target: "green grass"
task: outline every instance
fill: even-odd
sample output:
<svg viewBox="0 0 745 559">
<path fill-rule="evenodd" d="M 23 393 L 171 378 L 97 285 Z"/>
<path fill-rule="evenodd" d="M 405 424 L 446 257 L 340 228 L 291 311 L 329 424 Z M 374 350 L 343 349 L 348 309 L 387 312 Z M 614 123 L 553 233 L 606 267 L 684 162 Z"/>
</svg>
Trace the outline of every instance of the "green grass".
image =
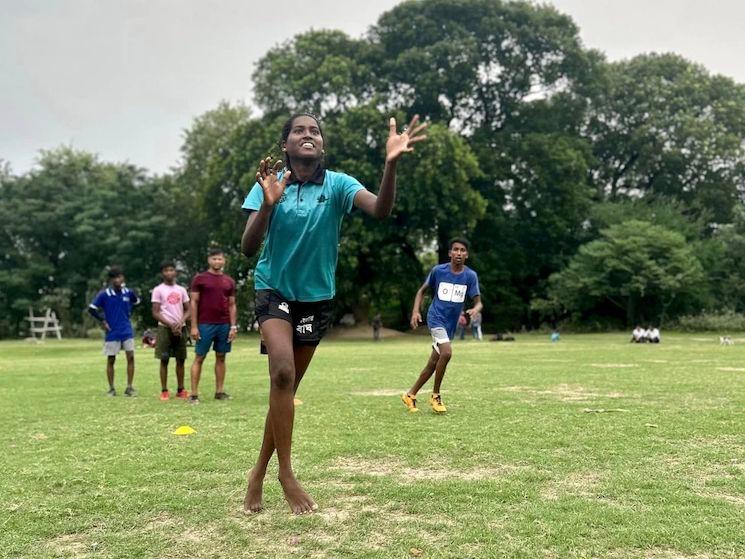
<svg viewBox="0 0 745 559">
<path fill-rule="evenodd" d="M 266 512 L 248 518 L 240 513 L 247 469 L 256 456 L 267 403 L 267 368 L 255 338 L 242 338 L 229 358 L 227 389 L 235 398 L 225 404 L 208 399 L 200 406 L 158 401 L 157 363 L 149 351 L 137 351 L 136 399 L 104 397 L 104 360 L 97 342 L 0 343 L 0 556 L 18 558 L 84 557 L 119 558 L 302 558 L 347 557 L 406 558 L 419 553 L 425 558 L 556 557 L 745 558 L 745 343 L 721 348 L 713 335 L 669 335 L 659 347 L 626 344 L 627 334 L 571 336 L 554 345 L 544 336 L 518 336 L 517 343 L 457 343 L 442 394 L 451 411 L 445 416 L 406 413 L 396 394 L 410 384 L 428 356 L 425 337 L 379 342 L 328 341 L 322 344 L 300 391 L 295 436 L 296 471 L 322 508 L 316 515 L 292 518 L 281 497 L 274 464 L 265 490 Z M 198 433 L 187 438 L 170 434 L 179 425 L 191 425 Z M 213 387 L 210 357 L 201 394 L 208 395 Z M 116 381 L 121 394 L 124 376 L 120 361 Z M 590 414 L 586 409 L 625 410 Z"/>
</svg>

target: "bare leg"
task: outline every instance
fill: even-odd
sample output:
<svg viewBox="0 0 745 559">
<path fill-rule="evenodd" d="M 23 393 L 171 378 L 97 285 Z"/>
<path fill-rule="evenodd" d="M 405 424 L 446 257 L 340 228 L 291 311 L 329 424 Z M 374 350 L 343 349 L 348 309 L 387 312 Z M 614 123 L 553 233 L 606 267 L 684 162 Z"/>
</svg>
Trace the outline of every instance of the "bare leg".
<svg viewBox="0 0 745 559">
<path fill-rule="evenodd" d="M 135 370 L 134 357 L 134 351 L 126 351 L 125 353 L 127 361 L 127 384 L 128 388 L 132 387 L 134 374 Z"/>
<path fill-rule="evenodd" d="M 318 506 L 300 485 L 294 475 L 291 462 L 291 448 L 295 409 L 293 400 L 296 389 L 302 377 L 296 374 L 296 352 L 293 346 L 293 332 L 291 324 L 281 319 L 269 319 L 263 323 L 262 330 L 269 354 L 270 390 L 270 405 L 266 423 L 264 440 L 256 468 L 251 472 L 244 507 L 248 512 L 261 509 L 261 486 L 259 482 L 266 470 L 266 466 L 272 454 L 272 446 L 276 447 L 279 464 L 279 479 L 291 510 L 296 514 L 305 514 L 313 511 Z M 298 364 L 307 369 L 314 349 L 297 348 L 298 354 Z"/>
<path fill-rule="evenodd" d="M 264 480 L 267 468 L 275 449 L 271 417 L 268 412 L 265 424 L 264 435 L 258 461 L 249 474 L 249 482 L 244 502 L 244 511 L 249 513 L 258 512 L 263 509 L 262 496 Z M 295 346 L 294 351 L 294 357 L 296 374 L 293 395 L 297 392 L 300 383 L 306 372 L 315 351 L 316 346 Z"/>
<path fill-rule="evenodd" d="M 224 390 L 224 384 L 226 373 L 226 353 L 216 353 L 215 368 L 215 393 L 222 393 Z"/>
<path fill-rule="evenodd" d="M 176 360 L 176 367 L 177 385 L 177 389 L 182 390 L 184 387 L 185 365 L 184 360 Z"/>
<path fill-rule="evenodd" d="M 421 372 L 419 377 L 408 392 L 409 396 L 415 396 L 422 387 L 429 379 L 435 371 L 439 359 L 439 355 L 436 350 L 433 349 L 429 359 L 423 370 Z"/>
<path fill-rule="evenodd" d="M 114 387 L 114 367 L 116 356 L 107 356 L 107 363 L 106 368 L 107 378 L 110 388 L 113 389 Z"/>
<path fill-rule="evenodd" d="M 191 396 L 198 396 L 198 388 L 200 380 L 202 368 L 202 365 L 206 356 L 195 355 L 194 361 L 191 367 Z"/>
<path fill-rule="evenodd" d="M 447 366 L 452 356 L 452 349 L 450 343 L 447 343 L 439 345 L 440 353 L 436 366 L 433 393 L 439 394 L 441 385 L 445 372 Z"/>
<path fill-rule="evenodd" d="M 164 359 L 166 360 L 160 359 L 160 374 L 161 386 L 162 390 L 167 390 L 167 383 L 168 367 L 169 359 Z"/>
</svg>

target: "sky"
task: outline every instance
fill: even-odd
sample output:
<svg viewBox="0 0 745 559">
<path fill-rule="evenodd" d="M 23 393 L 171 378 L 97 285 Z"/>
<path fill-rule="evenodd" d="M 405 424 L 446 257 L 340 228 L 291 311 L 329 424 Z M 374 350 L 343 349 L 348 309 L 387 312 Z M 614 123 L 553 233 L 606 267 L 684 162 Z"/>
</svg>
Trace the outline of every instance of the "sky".
<svg viewBox="0 0 745 559">
<path fill-rule="evenodd" d="M 23 173 L 32 167 L 40 149 L 50 149 L 63 144 L 98 153 L 103 160 L 128 161 L 157 173 L 167 173 L 178 161 L 184 131 L 198 115 L 216 106 L 221 100 L 251 102 L 251 74 L 255 63 L 268 49 L 309 28 L 339 28 L 354 36 L 361 36 L 380 14 L 396 5 L 399 0 L 275 0 L 268 2 L 249 0 L 57 0 L 0 0 L 0 159 L 9 162 L 14 173 Z M 604 51 L 612 61 L 651 51 L 672 51 L 745 84 L 745 0 L 548 0 L 558 9 L 574 18 L 585 46 Z"/>
</svg>

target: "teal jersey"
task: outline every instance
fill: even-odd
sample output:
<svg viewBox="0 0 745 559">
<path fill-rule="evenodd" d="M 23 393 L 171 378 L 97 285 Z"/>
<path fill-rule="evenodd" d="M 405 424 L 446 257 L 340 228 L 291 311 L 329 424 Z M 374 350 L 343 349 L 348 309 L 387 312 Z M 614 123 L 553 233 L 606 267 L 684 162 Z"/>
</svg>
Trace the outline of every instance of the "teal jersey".
<svg viewBox="0 0 745 559">
<path fill-rule="evenodd" d="M 319 168 L 312 178 L 306 182 L 294 181 L 287 186 L 280 200 L 273 208 L 261 254 L 255 270 L 255 289 L 273 289 L 288 301 L 313 302 L 331 299 L 335 296 L 335 274 L 337 263 L 341 224 L 344 215 L 352 210 L 355 195 L 364 188 L 356 179 L 348 175 Z M 263 201 L 263 190 L 257 182 L 247 196 L 242 207 L 247 212 L 259 210 Z"/>
</svg>

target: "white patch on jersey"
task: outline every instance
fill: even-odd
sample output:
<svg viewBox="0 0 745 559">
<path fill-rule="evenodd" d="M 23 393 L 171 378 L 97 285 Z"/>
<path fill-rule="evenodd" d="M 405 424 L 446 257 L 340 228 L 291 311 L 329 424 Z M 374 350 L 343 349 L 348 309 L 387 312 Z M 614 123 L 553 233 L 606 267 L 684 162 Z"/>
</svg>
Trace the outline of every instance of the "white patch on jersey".
<svg viewBox="0 0 745 559">
<path fill-rule="evenodd" d="M 448 302 L 461 303 L 465 301 L 467 289 L 467 285 L 461 284 L 454 284 L 447 282 L 440 282 L 438 286 L 438 297 L 441 301 Z"/>
</svg>

